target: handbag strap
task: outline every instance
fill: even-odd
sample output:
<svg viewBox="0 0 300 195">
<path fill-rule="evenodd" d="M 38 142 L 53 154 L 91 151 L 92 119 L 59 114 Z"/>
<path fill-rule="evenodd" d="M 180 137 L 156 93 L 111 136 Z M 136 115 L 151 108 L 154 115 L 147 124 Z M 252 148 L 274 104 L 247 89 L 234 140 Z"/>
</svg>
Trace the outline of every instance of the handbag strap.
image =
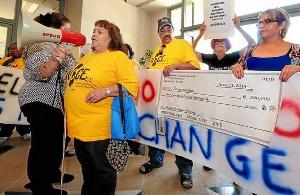
<svg viewBox="0 0 300 195">
<path fill-rule="evenodd" d="M 121 117 L 123 130 L 124 140 L 126 137 L 125 122 L 124 106 L 123 99 L 123 92 L 122 88 L 123 88 L 121 84 L 119 83 L 117 83 L 119 92 L 119 101 L 120 105 Z"/>
</svg>

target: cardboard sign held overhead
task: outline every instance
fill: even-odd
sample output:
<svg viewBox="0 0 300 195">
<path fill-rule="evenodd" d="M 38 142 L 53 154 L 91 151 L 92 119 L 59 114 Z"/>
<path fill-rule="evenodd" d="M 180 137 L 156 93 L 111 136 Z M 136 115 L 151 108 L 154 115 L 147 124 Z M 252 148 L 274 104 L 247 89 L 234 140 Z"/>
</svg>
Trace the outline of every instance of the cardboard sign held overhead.
<svg viewBox="0 0 300 195">
<path fill-rule="evenodd" d="M 204 39 L 218 39 L 227 38 L 233 36 L 234 32 L 234 28 L 235 28 L 232 20 L 235 16 L 234 9 L 235 11 L 235 0 L 204 0 L 203 2 L 204 14 L 204 18 L 205 24 L 207 27 L 206 31 L 204 35 Z"/>
</svg>

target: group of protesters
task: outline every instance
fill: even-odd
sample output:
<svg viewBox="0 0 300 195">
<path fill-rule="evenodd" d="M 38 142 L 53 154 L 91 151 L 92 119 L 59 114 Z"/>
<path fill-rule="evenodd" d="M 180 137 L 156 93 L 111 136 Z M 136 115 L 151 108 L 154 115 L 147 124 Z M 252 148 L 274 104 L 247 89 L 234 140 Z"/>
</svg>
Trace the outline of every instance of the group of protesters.
<svg viewBox="0 0 300 195">
<path fill-rule="evenodd" d="M 110 128 L 111 104 L 114 97 L 119 95 L 118 82 L 122 85 L 132 97 L 136 97 L 138 92 L 138 78 L 135 70 L 141 67 L 132 58 L 134 53 L 130 45 L 124 44 L 119 27 L 107 20 L 97 20 L 94 25 L 91 40 L 91 50 L 76 61 L 67 45 L 48 42 L 32 43 L 22 48 L 22 52 L 19 51 L 15 42 L 8 47 L 8 55 L 0 60 L 1 65 L 23 70 L 25 81 L 19 92 L 19 102 L 21 110 L 27 118 L 29 125 L 19 125 L 1 124 L 0 139 L 0 144 L 10 137 L 15 127 L 24 140 L 31 139 L 31 146 L 28 157 L 28 166 L 27 171 L 30 182 L 24 186 L 32 190 L 33 194 L 40 195 L 67 194 L 66 191 L 54 188 L 52 184 L 59 181 L 68 182 L 73 180 L 74 176 L 70 174 L 62 174 L 60 168 L 63 158 L 65 139 L 64 117 L 66 119 L 67 129 L 67 136 L 73 139 L 77 158 L 82 168 L 83 182 L 81 193 L 85 195 L 114 194 L 116 188 L 117 172 L 109 163 L 106 157 L 106 151 L 110 137 Z M 214 54 L 205 54 L 194 49 L 206 31 L 205 23 L 200 25 L 199 34 L 192 44 L 182 39 L 173 38 L 174 29 L 171 19 L 167 17 L 159 18 L 157 26 L 157 32 L 161 42 L 154 49 L 147 68 L 161 70 L 166 78 L 173 70 L 201 70 L 201 63 L 207 64 L 210 70 L 231 70 L 237 79 L 242 79 L 245 70 L 270 71 L 281 71 L 280 78 L 283 82 L 287 81 L 293 74 L 300 71 L 300 52 L 299 45 L 284 41 L 290 22 L 288 13 L 280 8 L 265 10 L 258 15 L 257 28 L 260 39 L 257 43 L 241 28 L 239 18 L 233 18 L 234 25 L 247 41 L 248 45 L 239 51 L 228 53 L 231 47 L 230 41 L 226 38 L 222 39 L 211 39 L 211 46 Z M 37 16 L 34 20 L 46 26 L 66 31 L 70 31 L 70 20 L 62 14 L 53 12 Z M 193 188 L 192 170 L 193 164 L 192 160 L 176 155 L 176 163 L 180 177 L 181 186 L 186 189 Z M 149 147 L 149 160 L 140 166 L 138 171 L 142 174 L 146 174 L 163 166 L 165 150 Z M 139 144 L 132 141 L 131 145 L 134 151 L 138 154 Z M 76 76 L 80 71 L 81 77 Z M 210 171 L 209 167 L 203 168 Z"/>
</svg>

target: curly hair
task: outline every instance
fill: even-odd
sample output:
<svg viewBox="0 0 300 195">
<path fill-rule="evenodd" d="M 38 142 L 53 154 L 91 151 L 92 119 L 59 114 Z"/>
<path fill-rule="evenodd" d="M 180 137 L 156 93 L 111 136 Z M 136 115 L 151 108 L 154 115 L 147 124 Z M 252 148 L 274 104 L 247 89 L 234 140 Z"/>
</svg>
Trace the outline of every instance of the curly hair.
<svg viewBox="0 0 300 195">
<path fill-rule="evenodd" d="M 35 21 L 45 26 L 50 27 L 57 29 L 58 29 L 62 26 L 67 23 L 70 23 L 70 20 L 64 15 L 60 13 L 56 12 L 51 12 L 53 13 L 47 13 L 44 15 L 40 14 L 40 15 L 34 18 Z"/>
</svg>

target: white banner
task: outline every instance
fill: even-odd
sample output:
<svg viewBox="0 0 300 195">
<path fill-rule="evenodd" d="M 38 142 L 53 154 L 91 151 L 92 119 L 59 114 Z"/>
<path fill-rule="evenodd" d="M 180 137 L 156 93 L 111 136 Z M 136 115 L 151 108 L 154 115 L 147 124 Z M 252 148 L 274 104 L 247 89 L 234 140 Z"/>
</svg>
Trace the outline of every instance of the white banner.
<svg viewBox="0 0 300 195">
<path fill-rule="evenodd" d="M 18 102 L 18 95 L 20 88 L 25 81 L 23 77 L 23 74 L 21 70 L 13 68 L 1 66 L 0 69 L 0 123 L 11 124 L 28 124 L 26 118 L 20 110 Z"/>
<path fill-rule="evenodd" d="M 213 129 L 201 127 L 179 120 L 164 119 L 162 124 L 158 124 L 156 116 L 157 112 L 161 78 L 161 72 L 152 70 L 139 70 L 139 96 L 137 102 L 137 108 L 140 118 L 141 130 L 136 141 L 155 147 L 160 148 L 208 166 L 221 173 L 231 178 L 238 184 L 252 192 L 259 194 L 268 194 L 287 195 L 300 194 L 300 155 L 299 151 L 300 145 L 300 75 L 299 73 L 290 78 L 289 81 L 283 84 L 282 95 L 282 102 L 275 128 L 274 135 L 268 148 L 264 146 L 239 137 L 232 136 L 218 132 Z M 19 70 L 2 67 L 0 71 L 0 88 L 1 98 L 6 100 L 1 101 L 1 117 L 8 119 L 10 115 L 15 123 L 19 124 L 18 116 L 21 116 L 17 100 L 17 94 L 22 82 L 20 82 L 22 73 Z M 14 102 L 6 105 L 8 99 L 13 98 Z M 194 172 L 192 176 L 197 177 L 197 173 Z M 199 83 L 196 80 L 194 84 Z M 21 117 L 22 121 L 25 119 Z"/>
<path fill-rule="evenodd" d="M 219 39 L 226 38 L 230 37 L 234 35 L 234 30 L 235 28 L 232 20 L 235 16 L 234 12 L 235 2 L 234 0 L 204 0 L 203 3 L 204 17 L 205 25 L 207 26 L 206 31 L 204 35 L 204 39 Z"/>
<path fill-rule="evenodd" d="M 274 130 L 278 112 L 281 94 L 281 82 L 279 79 L 279 72 L 268 72 L 248 71 L 243 79 L 236 79 L 230 71 L 173 71 L 171 76 L 162 78 L 160 96 L 159 101 L 158 116 L 178 120 L 189 122 L 219 131 L 226 134 L 235 135 L 261 144 L 268 145 L 271 139 Z"/>
<path fill-rule="evenodd" d="M 139 74 L 140 81 L 139 86 L 138 109 L 140 118 L 141 130 L 136 141 L 155 147 L 160 148 L 208 166 L 221 173 L 231 178 L 240 185 L 250 191 L 259 194 L 273 194 L 284 195 L 300 194 L 300 155 L 299 151 L 300 145 L 300 73 L 296 74 L 287 82 L 283 84 L 282 95 L 282 104 L 279 113 L 273 137 L 268 148 L 264 146 L 239 137 L 232 136 L 217 132 L 213 129 L 202 127 L 178 120 L 167 119 L 163 121 L 164 134 L 160 129 L 161 125 L 157 124 L 157 101 L 159 97 L 159 71 L 143 70 Z M 199 84 L 199 80 L 195 80 L 194 85 Z M 197 177 L 196 173 L 192 173 L 194 177 Z M 230 115 L 233 113 L 226 113 Z"/>
</svg>

